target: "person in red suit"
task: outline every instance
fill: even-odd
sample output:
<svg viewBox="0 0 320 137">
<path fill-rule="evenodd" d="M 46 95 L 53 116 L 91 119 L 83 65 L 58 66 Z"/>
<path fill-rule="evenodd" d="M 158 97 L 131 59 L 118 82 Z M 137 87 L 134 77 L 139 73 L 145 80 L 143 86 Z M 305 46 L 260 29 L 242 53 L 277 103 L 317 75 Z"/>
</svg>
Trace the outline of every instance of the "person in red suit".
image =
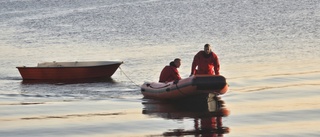
<svg viewBox="0 0 320 137">
<path fill-rule="evenodd" d="M 171 63 L 167 66 L 165 66 L 161 72 L 159 79 L 159 82 L 161 82 L 165 83 L 177 80 L 180 80 L 181 78 L 179 73 L 177 69 L 178 68 L 180 67 L 181 63 L 181 59 L 177 58 L 175 59 L 173 60 L 175 61 L 169 62 Z"/>
<path fill-rule="evenodd" d="M 209 44 L 205 44 L 204 46 L 204 50 L 198 52 L 194 57 L 191 70 L 191 75 L 203 74 L 216 75 L 220 75 L 219 71 L 220 69 L 220 65 L 218 57 L 213 51 L 212 53 L 211 47 Z"/>
<path fill-rule="evenodd" d="M 204 50 L 198 52 L 194 57 L 191 70 L 191 75 L 189 76 L 203 74 L 216 75 L 220 75 L 219 69 L 220 71 L 220 65 L 218 57 L 214 52 L 212 52 L 210 44 L 205 44 L 204 46 Z M 204 130 L 211 129 L 215 129 L 219 127 L 222 127 L 222 118 L 220 117 L 203 117 L 205 118 L 200 118 L 201 128 Z M 210 93 L 209 93 L 208 97 L 210 97 L 217 96 Z"/>
</svg>

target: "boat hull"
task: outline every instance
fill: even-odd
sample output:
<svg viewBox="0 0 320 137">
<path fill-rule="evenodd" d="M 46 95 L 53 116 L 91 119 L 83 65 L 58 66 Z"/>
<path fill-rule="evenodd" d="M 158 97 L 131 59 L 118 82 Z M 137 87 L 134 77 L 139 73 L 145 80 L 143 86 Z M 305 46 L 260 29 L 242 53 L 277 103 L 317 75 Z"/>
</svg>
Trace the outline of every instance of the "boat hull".
<svg viewBox="0 0 320 137">
<path fill-rule="evenodd" d="M 190 97 L 207 97 L 209 93 L 220 95 L 218 94 L 224 94 L 226 93 L 228 89 L 228 84 L 227 86 L 226 80 L 223 76 L 211 75 L 196 75 L 198 76 L 193 76 L 188 78 L 173 82 L 166 83 L 146 82 L 141 86 L 141 92 L 144 96 L 144 98 L 160 99 L 167 100 L 174 99 L 178 99 Z"/>
<path fill-rule="evenodd" d="M 106 78 L 110 78 L 115 72 L 122 63 L 123 62 L 116 62 L 107 64 L 104 65 L 102 64 L 94 66 L 81 66 L 53 67 L 17 67 L 24 81 L 25 80 L 60 80 L 81 79 L 87 79 Z"/>
</svg>

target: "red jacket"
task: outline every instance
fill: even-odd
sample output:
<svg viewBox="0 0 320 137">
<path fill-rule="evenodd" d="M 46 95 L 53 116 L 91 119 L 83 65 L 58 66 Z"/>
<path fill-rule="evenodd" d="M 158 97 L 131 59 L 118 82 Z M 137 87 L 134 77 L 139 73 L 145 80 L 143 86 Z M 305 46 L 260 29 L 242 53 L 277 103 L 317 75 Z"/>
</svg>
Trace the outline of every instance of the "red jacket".
<svg viewBox="0 0 320 137">
<path fill-rule="evenodd" d="M 180 80 L 181 78 L 178 71 L 176 67 L 172 65 L 168 66 L 165 66 L 161 72 L 159 80 L 159 82 L 170 82 L 176 80 Z"/>
<path fill-rule="evenodd" d="M 212 52 L 208 55 L 203 51 L 199 51 L 194 57 L 193 64 L 192 62 L 191 74 L 204 74 L 219 75 L 220 65 L 218 58 L 216 54 Z M 198 67 L 197 69 L 196 71 L 196 67 Z"/>
</svg>

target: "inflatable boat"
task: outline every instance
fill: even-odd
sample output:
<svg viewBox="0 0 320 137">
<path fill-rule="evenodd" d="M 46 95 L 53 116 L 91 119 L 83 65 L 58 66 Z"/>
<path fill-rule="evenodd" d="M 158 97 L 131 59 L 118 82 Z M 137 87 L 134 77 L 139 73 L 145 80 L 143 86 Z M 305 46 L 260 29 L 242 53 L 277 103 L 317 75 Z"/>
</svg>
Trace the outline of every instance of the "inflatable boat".
<svg viewBox="0 0 320 137">
<path fill-rule="evenodd" d="M 195 75 L 190 77 L 176 81 L 171 82 L 167 83 L 151 82 L 146 82 L 142 85 L 141 86 L 141 93 L 143 94 L 144 98 L 159 99 L 168 100 L 172 99 L 176 99 L 188 97 L 195 97 L 199 95 L 203 95 L 205 96 L 209 94 L 210 93 L 218 95 L 224 94 L 226 93 L 228 89 L 228 85 L 224 76 L 218 75 Z"/>
</svg>

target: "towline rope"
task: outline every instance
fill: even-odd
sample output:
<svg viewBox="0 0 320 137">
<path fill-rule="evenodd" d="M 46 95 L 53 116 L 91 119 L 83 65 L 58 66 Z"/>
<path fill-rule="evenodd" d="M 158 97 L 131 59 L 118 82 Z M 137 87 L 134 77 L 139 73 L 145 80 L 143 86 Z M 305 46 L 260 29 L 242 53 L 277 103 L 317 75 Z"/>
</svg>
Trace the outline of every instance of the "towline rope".
<svg viewBox="0 0 320 137">
<path fill-rule="evenodd" d="M 135 86 L 140 87 L 139 85 L 135 83 L 132 79 L 130 79 L 127 75 L 122 69 L 119 65 L 119 68 L 124 75 L 132 82 Z"/>
</svg>

